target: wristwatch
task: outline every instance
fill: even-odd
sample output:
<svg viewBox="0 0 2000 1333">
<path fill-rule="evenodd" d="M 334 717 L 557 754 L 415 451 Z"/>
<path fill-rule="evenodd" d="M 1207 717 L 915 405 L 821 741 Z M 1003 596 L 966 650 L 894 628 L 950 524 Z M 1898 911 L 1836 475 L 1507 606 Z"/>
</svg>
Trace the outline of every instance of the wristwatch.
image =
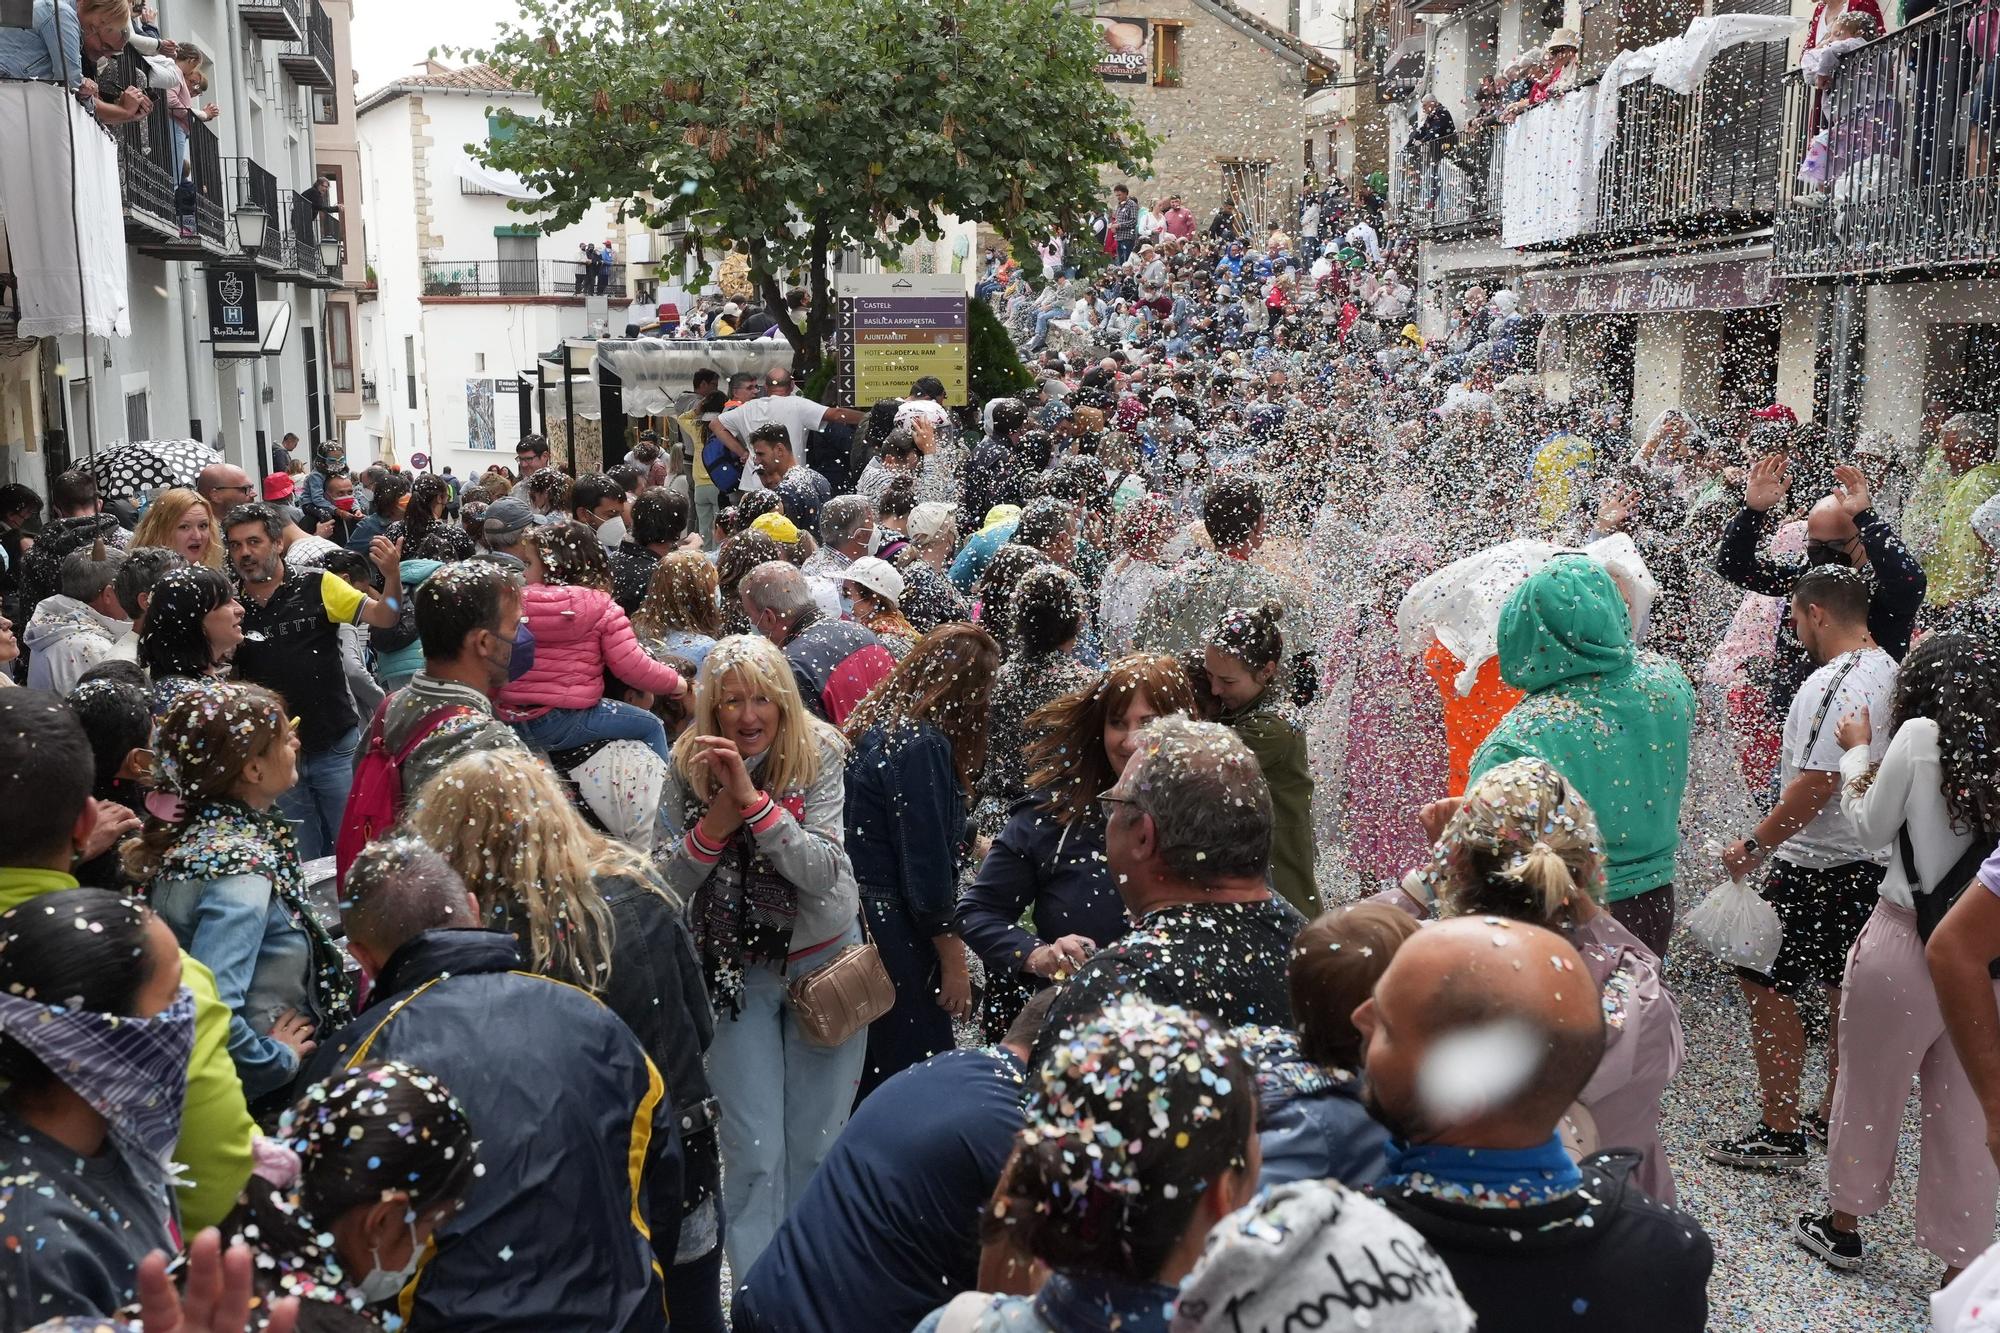
<svg viewBox="0 0 2000 1333">
<path fill-rule="evenodd" d="M 1753 857 L 1761 855 L 1765 849 L 1753 833 L 1746 833 L 1741 840 L 1747 851 Z"/>
</svg>

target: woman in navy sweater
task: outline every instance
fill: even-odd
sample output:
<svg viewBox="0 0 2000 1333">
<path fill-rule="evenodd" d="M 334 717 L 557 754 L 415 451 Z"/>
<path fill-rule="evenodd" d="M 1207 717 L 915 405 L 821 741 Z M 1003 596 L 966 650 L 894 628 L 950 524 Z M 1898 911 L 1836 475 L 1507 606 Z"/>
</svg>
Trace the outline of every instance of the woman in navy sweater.
<svg viewBox="0 0 2000 1333">
<path fill-rule="evenodd" d="M 957 877 L 966 838 L 967 796 L 985 761 L 988 697 L 1001 654 L 988 632 L 965 623 L 940 626 L 918 642 L 887 679 L 854 709 L 845 726 L 852 749 L 846 766 L 846 841 L 870 930 L 897 992 L 893 1008 L 870 1026 L 857 1101 L 902 1069 L 954 1047 L 952 1019 L 970 1016 L 971 990 L 965 950 L 952 926 Z"/>
<path fill-rule="evenodd" d="M 987 975 L 986 1025 L 990 1034 L 1004 1031 L 1031 991 L 1073 973 L 1098 949 L 1125 934 L 1128 919 L 1104 855 L 1104 817 L 1097 796 L 1113 784 L 1131 755 L 1136 732 L 1153 717 L 1194 712 L 1194 695 L 1183 667 L 1169 655 L 1135 654 L 1116 661 L 1092 686 L 1058 697 L 1030 717 L 1025 758 L 1031 793 L 1016 803 L 957 909 L 957 933 L 983 961 Z M 1032 931 L 1021 923 L 1031 915 Z"/>
</svg>

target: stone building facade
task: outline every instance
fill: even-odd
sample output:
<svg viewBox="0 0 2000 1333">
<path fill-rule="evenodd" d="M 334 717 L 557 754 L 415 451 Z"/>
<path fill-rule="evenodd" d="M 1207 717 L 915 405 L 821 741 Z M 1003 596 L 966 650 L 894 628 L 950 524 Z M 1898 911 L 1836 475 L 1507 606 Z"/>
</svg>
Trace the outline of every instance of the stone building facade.
<svg viewBox="0 0 2000 1333">
<path fill-rule="evenodd" d="M 1327 55 L 1230 0 L 1099 0 L 1094 9 L 1100 21 L 1144 20 L 1150 61 L 1144 80 L 1110 82 L 1110 87 L 1126 98 L 1155 140 L 1151 178 L 1130 182 L 1135 196 L 1148 207 L 1177 192 L 1204 225 L 1228 195 L 1259 225 L 1289 215 L 1304 173 L 1309 130 L 1306 97 L 1335 78 L 1335 64 Z M 1107 172 L 1106 189 L 1117 177 Z"/>
</svg>

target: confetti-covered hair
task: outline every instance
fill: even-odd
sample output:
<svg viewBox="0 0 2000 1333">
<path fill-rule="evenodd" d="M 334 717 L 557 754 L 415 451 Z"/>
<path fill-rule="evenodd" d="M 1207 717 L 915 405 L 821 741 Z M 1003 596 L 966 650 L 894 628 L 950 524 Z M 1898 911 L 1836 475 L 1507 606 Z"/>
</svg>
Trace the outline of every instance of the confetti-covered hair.
<svg viewBox="0 0 2000 1333">
<path fill-rule="evenodd" d="M 139 641 L 139 659 L 156 683 L 171 676 L 206 677 L 216 664 L 204 627 L 205 616 L 232 601 L 236 593 L 227 575 L 203 565 L 178 568 L 163 574 L 154 586 Z"/>
<path fill-rule="evenodd" d="M 1434 896 L 1439 916 L 1494 914 L 1558 930 L 1570 922 L 1579 896 L 1601 901 L 1605 886 L 1603 842 L 1593 810 L 1561 773 L 1543 760 L 1528 758 L 1501 764 L 1476 780 L 1434 846 L 1432 863 L 1418 877 Z"/>
<path fill-rule="evenodd" d="M 857 743 L 870 727 L 880 724 L 905 727 L 923 721 L 935 727 L 951 741 L 954 765 L 960 784 L 968 790 L 985 765 L 988 700 L 1001 655 L 998 644 L 983 628 L 961 622 L 951 622 L 935 629 L 918 641 L 890 675 L 858 705 L 843 728 L 851 745 Z"/>
<path fill-rule="evenodd" d="M 1134 1281 L 1152 1281 L 1186 1229 L 1206 1188 L 1226 1172 L 1245 1169 L 1256 1118 L 1254 1075 L 1237 1039 L 1209 1017 L 1125 996 L 1091 1017 L 1063 1026 L 1041 1068 L 1031 1076 L 1025 1123 L 982 1220 L 982 1240 L 1007 1239 L 1058 1271 L 1099 1273 Z"/>
<path fill-rule="evenodd" d="M 1134 698 L 1143 696 L 1159 715 L 1194 714 L 1196 698 L 1187 673 L 1173 656 L 1140 653 L 1119 659 L 1090 687 L 1057 697 L 1031 714 L 1026 725 L 1031 739 L 1025 751 L 1030 788 L 1045 796 L 1057 820 L 1066 826 L 1098 814 L 1097 796 L 1118 780 L 1102 742 L 1107 721 L 1122 716 Z"/>
<path fill-rule="evenodd" d="M 777 732 L 758 772 L 759 785 L 775 797 L 805 790 L 819 777 L 822 744 L 846 748 L 842 734 L 807 711 L 784 651 L 760 635 L 746 634 L 722 638 L 705 658 L 694 690 L 693 719 L 672 750 L 677 771 L 698 800 L 709 801 L 716 795 L 708 765 L 698 759 L 697 736 L 722 734 L 716 715 L 725 689 L 733 677 L 778 705 Z"/>
<path fill-rule="evenodd" d="M 77 888 L 53 891 L 33 898 L 0 916 L 0 989 L 13 996 L 92 1013 L 128 1015 L 151 974 L 145 962 L 147 906 L 103 889 Z M 16 1093 L 29 1092 L 53 1082 L 57 1076 L 24 1045 L 10 1037 L 0 1036 L 0 1078 Z"/>
<path fill-rule="evenodd" d="M 2000 829 L 2000 651 L 1974 634 L 1953 632 L 1929 635 L 1911 648 L 1899 671 L 1890 721 L 1892 731 L 1913 718 L 1929 718 L 1938 724 L 1943 793 L 1954 830 L 1988 835 Z M 1872 781 L 1873 769 L 1861 782 Z"/>
<path fill-rule="evenodd" d="M 552 770 L 539 759 L 518 751 L 478 751 L 462 756 L 435 774 L 414 797 L 404 819 L 409 831 L 445 857 L 475 897 L 491 925 L 516 935 L 537 972 L 598 992 L 609 980 L 614 930 L 611 914 L 593 880 L 596 874 L 622 873 L 647 883 L 651 874 L 643 857 L 588 827 Z"/>
<path fill-rule="evenodd" d="M 176 529 L 190 510 L 200 510 L 210 521 L 209 541 L 199 563 L 207 567 L 220 570 L 223 564 L 222 541 L 213 512 L 207 501 L 196 491 L 183 487 L 174 487 L 163 492 L 152 501 L 134 531 L 130 544 L 132 549 L 154 547 L 169 548 L 173 546 Z"/>
<path fill-rule="evenodd" d="M 371 1206 L 396 1193 L 407 1195 L 409 1218 L 457 1207 L 480 1172 L 472 1126 L 461 1105 L 433 1075 L 399 1062 L 368 1062 L 339 1072 L 313 1086 L 281 1117 L 275 1138 L 298 1158 L 297 1178 L 280 1187 L 254 1174 L 221 1229 L 229 1241 L 241 1240 L 256 1250 L 258 1292 L 273 1298 L 297 1296 L 306 1301 L 359 1310 L 364 1302 L 352 1285 L 365 1275 L 342 1266 L 333 1239 L 335 1225 L 351 1210 Z"/>
<path fill-rule="evenodd" d="M 276 694 L 262 687 L 238 682 L 202 681 L 181 693 L 158 722 L 154 738 L 155 766 L 159 788 L 180 798 L 183 817 L 202 804 L 229 796 L 249 765 L 291 734 L 284 703 Z M 170 821 L 150 812 L 139 839 L 127 844 L 123 857 L 126 870 L 138 882 L 151 882 L 163 857 L 189 828 L 184 819 Z"/>
<path fill-rule="evenodd" d="M 649 579 L 645 598 L 631 622 L 642 637 L 659 638 L 673 630 L 687 630 L 713 637 L 720 637 L 719 578 L 716 565 L 699 552 L 677 550 L 659 562 Z"/>
<path fill-rule="evenodd" d="M 602 544 L 589 528 L 574 522 L 565 522 L 535 528 L 531 535 L 542 562 L 543 582 L 552 585 L 587 587 L 608 594 L 613 590 L 610 566 Z"/>
<path fill-rule="evenodd" d="M 1281 627 L 1285 608 L 1279 602 L 1267 602 L 1255 607 L 1232 607 L 1205 633 L 1204 643 L 1238 659 L 1254 669 L 1279 663 L 1283 658 L 1284 647 Z"/>
</svg>

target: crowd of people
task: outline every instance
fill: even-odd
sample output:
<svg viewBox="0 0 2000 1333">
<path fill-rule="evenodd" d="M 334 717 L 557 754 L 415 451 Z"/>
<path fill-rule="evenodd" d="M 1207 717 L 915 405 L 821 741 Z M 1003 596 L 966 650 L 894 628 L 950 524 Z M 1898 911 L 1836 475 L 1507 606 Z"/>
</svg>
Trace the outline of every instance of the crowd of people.
<svg viewBox="0 0 2000 1333">
<path fill-rule="evenodd" d="M 181 1328 L 1082 1330 L 1704 1328 L 1713 1250 L 1661 1144 L 1662 1098 L 1686 1059 L 1679 1003 L 1662 965 L 1696 891 L 1728 878 L 1754 884 L 1783 925 L 1777 956 L 1738 968 L 1760 1120 L 1705 1153 L 1744 1170 L 1826 1166 L 1825 1207 L 1795 1220 L 1802 1263 L 1860 1266 L 1863 1224 L 1886 1200 L 1911 1077 L 1925 1106 L 1915 1242 L 1953 1279 L 1993 1241 L 2000 1125 L 2000 822 L 1999 487 L 1992 422 L 1954 415 L 1922 459 L 1875 440 L 1847 459 L 1776 403 L 1713 420 L 1671 411 L 1638 432 L 1602 385 L 1552 396 L 1532 370 L 1537 328 L 1508 292 L 1465 291 L 1435 340 L 1414 327 L 1403 245 L 1360 193 L 1328 188 L 1251 244 L 1233 206 L 1202 228 L 1178 199 L 1151 215 L 1121 189 L 1092 264 L 1056 249 L 980 277 L 1032 370 L 1032 391 L 957 410 L 935 380 L 860 411 L 808 399 L 786 371 L 707 373 L 607 471 L 570 476 L 538 435 L 483 477 L 206 468 L 185 488 L 107 497 L 83 468 L 0 502 L 7 600 L 0 628 L 0 1130 L 0 1325 L 72 1329 L 184 1303 Z M 1802 1070 L 1822 1020 L 1831 1072 L 1809 1101 Z"/>
</svg>

